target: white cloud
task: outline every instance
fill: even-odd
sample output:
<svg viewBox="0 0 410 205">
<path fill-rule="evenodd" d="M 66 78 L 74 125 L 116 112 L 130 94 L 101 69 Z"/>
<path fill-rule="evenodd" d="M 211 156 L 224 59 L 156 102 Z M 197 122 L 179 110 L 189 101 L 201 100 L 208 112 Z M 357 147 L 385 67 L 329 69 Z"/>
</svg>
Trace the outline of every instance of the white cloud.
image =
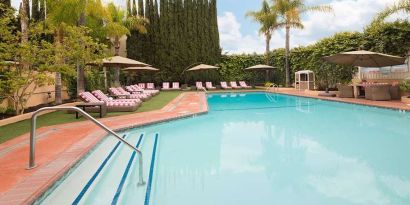
<svg viewBox="0 0 410 205">
<path fill-rule="evenodd" d="M 374 16 L 385 7 L 395 2 L 391 0 L 315 0 L 305 0 L 308 5 L 328 4 L 334 9 L 333 13 L 321 13 L 313 12 L 306 14 L 303 18 L 304 29 L 291 29 L 290 43 L 291 47 L 306 45 L 311 44 L 322 38 L 330 36 L 337 32 L 346 31 L 362 31 L 365 26 L 370 23 Z M 241 30 L 241 22 L 238 22 L 234 13 L 230 12 L 225 12 L 222 16 L 218 16 L 221 39 L 221 43 L 223 50 L 232 53 L 263 53 L 265 46 L 264 37 L 258 35 L 257 31 L 249 34 L 244 34 Z M 285 43 L 285 34 L 283 29 L 275 32 L 272 38 L 271 48 L 283 48 Z"/>
<path fill-rule="evenodd" d="M 243 35 L 240 30 L 241 24 L 237 20 L 235 15 L 231 12 L 225 12 L 222 16 L 218 16 L 218 22 L 220 37 L 221 45 L 224 52 L 233 53 L 254 53 L 252 52 L 262 53 L 264 50 L 264 42 L 263 38 L 259 36 L 256 32 L 252 35 Z"/>
</svg>

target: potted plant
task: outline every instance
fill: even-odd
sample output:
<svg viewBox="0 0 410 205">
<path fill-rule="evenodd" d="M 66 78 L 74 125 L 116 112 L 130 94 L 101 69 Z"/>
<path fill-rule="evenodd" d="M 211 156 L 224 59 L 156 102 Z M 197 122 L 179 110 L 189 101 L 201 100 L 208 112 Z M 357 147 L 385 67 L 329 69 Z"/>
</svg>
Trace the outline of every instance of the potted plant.
<svg viewBox="0 0 410 205">
<path fill-rule="evenodd" d="M 410 104 L 410 79 L 406 80 L 405 80 L 400 83 L 400 89 L 402 93 L 402 96 L 401 101 L 407 104 Z"/>
</svg>

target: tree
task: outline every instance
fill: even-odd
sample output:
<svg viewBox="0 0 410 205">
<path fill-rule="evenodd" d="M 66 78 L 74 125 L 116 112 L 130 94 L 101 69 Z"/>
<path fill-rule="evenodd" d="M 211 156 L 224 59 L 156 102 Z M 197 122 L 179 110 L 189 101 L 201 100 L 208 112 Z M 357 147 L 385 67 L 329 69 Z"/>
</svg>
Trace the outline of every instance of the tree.
<svg viewBox="0 0 410 205">
<path fill-rule="evenodd" d="M 64 30 L 66 26 L 77 25 L 83 11 L 86 7 L 86 0 L 48 0 L 47 3 L 47 15 L 48 24 L 54 28 L 54 44 L 57 51 L 62 51 L 62 46 L 64 38 Z M 64 54 L 60 53 L 56 55 L 56 66 L 54 66 L 55 70 L 55 104 L 62 104 L 62 88 L 61 71 L 64 71 L 66 68 L 64 60 Z"/>
<path fill-rule="evenodd" d="M 114 39 L 112 43 L 114 47 L 114 55 L 119 55 L 120 45 L 120 38 L 125 35 L 130 35 L 130 30 L 135 30 L 141 33 L 146 33 L 147 31 L 145 26 L 148 24 L 148 20 L 143 17 L 139 16 L 127 16 L 125 12 L 118 7 L 116 7 L 113 3 L 109 3 L 107 6 L 108 11 L 110 15 L 110 20 L 109 18 L 105 28 L 107 33 L 108 38 Z M 115 86 L 120 84 L 119 80 L 119 76 L 120 72 L 119 68 L 116 68 L 114 76 Z"/>
<path fill-rule="evenodd" d="M 0 0 L 0 3 L 6 5 L 9 9 L 11 6 L 11 0 Z"/>
<path fill-rule="evenodd" d="M 11 101 L 16 114 L 23 114 L 27 103 L 38 86 L 45 85 L 51 83 L 47 68 L 44 64 L 53 54 L 53 46 L 48 42 L 41 40 L 42 33 L 42 29 L 35 25 L 27 28 L 25 36 L 30 36 L 30 38 L 24 39 L 22 33 L 15 33 L 16 28 L 12 24 L 14 11 L 10 9 L 5 9 L 1 3 L 0 8 L 3 14 L 0 18 L 0 62 L 7 60 L 13 60 L 17 62 L 10 65 L 0 65 L 3 71 L 0 82 L 1 97 L 5 98 Z"/>
<path fill-rule="evenodd" d="M 248 12 L 246 16 L 251 17 L 260 24 L 261 24 L 261 29 L 260 27 L 259 33 L 264 35 L 266 40 L 266 51 L 265 49 L 266 57 L 266 64 L 270 63 L 269 62 L 270 43 L 273 31 L 278 27 L 276 11 L 272 10 L 269 4 L 266 0 L 264 0 L 262 4 L 262 6 L 261 10 Z"/>
<path fill-rule="evenodd" d="M 286 52 L 285 59 L 286 84 L 288 88 L 290 85 L 290 69 L 289 65 L 290 47 L 290 28 L 303 28 L 303 25 L 301 21 L 301 14 L 312 11 L 323 12 L 329 12 L 333 9 L 329 6 L 324 5 L 314 6 L 309 6 L 305 5 L 304 0 L 273 0 L 273 8 L 278 14 L 280 18 L 279 22 L 279 26 L 285 27 L 286 35 L 286 41 L 285 48 Z"/>
<path fill-rule="evenodd" d="M 382 21 L 393 14 L 400 12 L 404 12 L 408 14 L 410 13 L 410 0 L 400 0 L 395 4 L 391 6 L 388 7 L 378 14 L 376 18 L 376 21 Z"/>
</svg>

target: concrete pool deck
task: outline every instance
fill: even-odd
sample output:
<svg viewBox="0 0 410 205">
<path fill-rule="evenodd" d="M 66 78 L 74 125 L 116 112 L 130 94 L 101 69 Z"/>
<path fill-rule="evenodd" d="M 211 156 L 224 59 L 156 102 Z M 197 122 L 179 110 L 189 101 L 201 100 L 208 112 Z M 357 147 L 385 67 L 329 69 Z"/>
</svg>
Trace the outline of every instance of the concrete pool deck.
<svg viewBox="0 0 410 205">
<path fill-rule="evenodd" d="M 106 136 L 106 132 L 101 129 L 89 121 L 85 121 L 39 128 L 37 131 L 36 154 L 36 160 L 37 168 L 27 171 L 29 147 L 29 133 L 0 144 L 0 205 L 23 204 L 31 204 L 39 197 L 85 155 Z M 186 92 L 181 94 L 160 110 L 100 119 L 100 122 L 117 131 L 140 126 L 182 118 L 204 113 L 208 111 L 205 93 L 195 92 Z"/>
</svg>

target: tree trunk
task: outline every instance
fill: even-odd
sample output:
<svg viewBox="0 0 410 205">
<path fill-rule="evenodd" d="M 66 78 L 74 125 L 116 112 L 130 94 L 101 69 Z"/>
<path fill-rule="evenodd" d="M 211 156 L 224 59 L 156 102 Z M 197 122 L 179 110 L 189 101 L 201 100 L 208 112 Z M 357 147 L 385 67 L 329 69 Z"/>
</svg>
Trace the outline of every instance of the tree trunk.
<svg viewBox="0 0 410 205">
<path fill-rule="evenodd" d="M 83 67 L 81 67 L 79 62 L 77 62 L 77 96 L 81 93 L 85 91 L 85 72 Z"/>
<path fill-rule="evenodd" d="M 55 74 L 55 104 L 58 105 L 62 104 L 62 89 L 61 74 L 58 70 Z M 56 38 L 55 40 L 57 44 L 57 46 L 61 46 L 61 45 L 63 42 L 63 31 L 61 28 L 57 28 L 56 33 Z M 60 65 L 63 65 L 64 63 L 64 58 L 63 60 L 59 54 L 59 58 L 57 63 Z"/>
<path fill-rule="evenodd" d="M 285 56 L 285 63 L 286 81 L 286 87 L 290 87 L 290 71 L 289 64 L 290 46 L 290 35 L 290 26 L 286 26 L 286 39 Z"/>
<path fill-rule="evenodd" d="M 21 14 L 21 21 L 20 19 L 21 25 L 21 33 L 22 37 L 21 42 L 24 43 L 28 43 L 28 36 L 29 18 L 29 12 L 27 12 L 27 11 L 29 7 L 29 0 L 24 0 L 22 1 Z"/>
<path fill-rule="evenodd" d="M 80 62 L 77 61 L 76 65 L 77 69 L 77 96 L 81 93 L 85 91 L 85 74 L 84 67 L 81 67 Z M 86 15 L 84 9 L 81 13 L 78 24 L 80 25 L 78 26 L 85 26 L 86 22 Z"/>
<path fill-rule="evenodd" d="M 265 52 L 266 56 L 266 65 L 269 65 L 269 59 L 270 45 L 271 37 L 272 36 L 268 35 L 266 37 L 266 48 Z"/>
<path fill-rule="evenodd" d="M 103 68 L 104 78 L 104 86 L 106 87 L 104 87 L 107 91 L 108 87 L 108 79 L 106 67 Z"/>
<path fill-rule="evenodd" d="M 270 44 L 271 36 L 272 35 L 268 34 L 266 36 L 266 48 L 265 52 L 266 58 L 266 65 L 269 65 L 269 60 Z M 266 71 L 265 82 L 269 82 L 269 70 L 267 69 Z"/>
<path fill-rule="evenodd" d="M 62 104 L 62 89 L 61 74 L 60 72 L 56 72 L 55 75 L 55 104 L 58 105 Z"/>
<path fill-rule="evenodd" d="M 115 69 L 114 74 L 114 86 L 120 86 L 120 79 L 119 81 L 120 75 L 120 68 L 118 67 L 113 68 Z M 120 44 L 120 37 L 118 36 L 116 36 L 114 42 L 115 56 L 119 56 Z"/>
</svg>

